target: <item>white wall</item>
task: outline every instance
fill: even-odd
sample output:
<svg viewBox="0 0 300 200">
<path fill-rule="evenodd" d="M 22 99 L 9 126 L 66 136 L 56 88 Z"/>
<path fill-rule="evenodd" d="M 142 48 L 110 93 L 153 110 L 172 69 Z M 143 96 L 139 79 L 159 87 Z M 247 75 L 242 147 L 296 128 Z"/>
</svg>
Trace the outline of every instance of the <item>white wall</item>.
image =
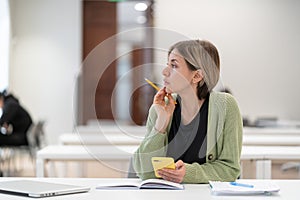
<svg viewBox="0 0 300 200">
<path fill-rule="evenodd" d="M 81 0 L 11 0 L 12 36 L 12 50 L 9 82 L 11 90 L 18 96 L 25 107 L 29 110 L 32 115 L 34 120 L 42 119 L 46 119 L 46 132 L 49 143 L 55 143 L 62 132 L 72 131 L 74 122 L 73 106 L 76 74 L 81 63 Z"/>
<path fill-rule="evenodd" d="M 0 86 L 0 91 L 2 91 L 8 87 L 8 80 L 9 60 L 9 49 L 10 43 L 9 45 L 10 39 L 10 20 L 9 5 L 8 0 L 0 0 L 0 31 L 1 29 L 0 36 Z M 2 112 L 0 108 L 0 117 L 2 114 Z"/>
<path fill-rule="evenodd" d="M 249 1 L 229 0 L 190 0 L 186 1 L 178 0 L 156 0 L 155 13 L 155 22 L 157 27 L 166 29 L 183 34 L 191 38 L 198 38 L 210 40 L 216 45 L 219 50 L 221 57 L 221 66 L 222 70 L 221 74 L 224 86 L 229 86 L 238 101 L 243 115 L 252 118 L 263 116 L 276 116 L 282 119 L 291 119 L 300 120 L 300 78 L 298 78 L 300 73 L 299 61 L 300 43 L 300 1 L 296 0 L 253 0 Z M 163 43 L 167 38 L 158 39 L 157 43 Z M 165 63 L 167 59 L 156 61 L 161 63 Z"/>
<path fill-rule="evenodd" d="M 221 53 L 222 78 L 225 85 L 231 88 L 239 103 L 243 115 L 252 117 L 276 115 L 281 118 L 300 120 L 300 97 L 299 90 L 300 80 L 298 76 L 300 70 L 297 58 L 300 51 L 300 26 L 298 22 L 300 18 L 300 0 L 253 0 L 249 1 L 229 0 L 156 0 L 155 13 L 155 23 L 157 27 L 169 30 L 193 38 L 200 38 L 207 39 L 215 43 Z M 59 134 L 65 131 L 71 131 L 74 123 L 73 106 L 76 74 L 81 62 L 81 0 L 11 0 L 12 34 L 10 73 L 9 81 L 10 88 L 30 111 L 35 121 L 41 118 L 47 120 L 46 130 L 49 143 L 55 143 Z M 166 56 L 156 61 L 162 65 L 166 64 Z M 160 37 L 157 43 L 162 43 L 169 38 Z M 170 45 L 165 45 L 167 49 Z"/>
</svg>

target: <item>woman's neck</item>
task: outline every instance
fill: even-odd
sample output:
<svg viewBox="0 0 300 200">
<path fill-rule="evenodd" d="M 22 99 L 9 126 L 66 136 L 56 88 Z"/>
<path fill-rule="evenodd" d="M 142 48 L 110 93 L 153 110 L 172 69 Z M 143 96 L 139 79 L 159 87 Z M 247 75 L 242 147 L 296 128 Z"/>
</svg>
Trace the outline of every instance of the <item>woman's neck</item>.
<svg viewBox="0 0 300 200">
<path fill-rule="evenodd" d="M 201 107 L 205 100 L 206 99 L 203 99 L 199 100 L 195 92 L 191 95 L 186 95 L 182 94 L 180 95 L 181 99 L 181 120 L 184 125 L 189 124 L 195 117 L 198 113 Z"/>
</svg>

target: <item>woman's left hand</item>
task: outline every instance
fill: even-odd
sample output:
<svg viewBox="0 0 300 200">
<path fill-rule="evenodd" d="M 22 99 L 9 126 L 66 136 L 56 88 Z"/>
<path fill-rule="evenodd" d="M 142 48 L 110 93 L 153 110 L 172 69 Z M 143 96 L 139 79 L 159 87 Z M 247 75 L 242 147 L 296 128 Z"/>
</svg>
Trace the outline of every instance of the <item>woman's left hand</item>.
<svg viewBox="0 0 300 200">
<path fill-rule="evenodd" d="M 184 177 L 186 173 L 186 168 L 184 162 L 182 160 L 178 160 L 175 164 L 175 170 L 171 169 L 164 168 L 159 170 L 158 169 L 158 174 L 165 180 L 171 181 L 173 182 L 180 183 L 182 182 Z"/>
</svg>

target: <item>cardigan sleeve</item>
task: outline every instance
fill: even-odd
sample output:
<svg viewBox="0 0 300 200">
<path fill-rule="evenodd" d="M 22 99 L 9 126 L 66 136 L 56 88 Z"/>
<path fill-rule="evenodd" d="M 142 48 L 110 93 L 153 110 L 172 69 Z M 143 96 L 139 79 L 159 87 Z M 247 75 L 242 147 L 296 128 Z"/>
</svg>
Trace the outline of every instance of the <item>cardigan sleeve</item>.
<svg viewBox="0 0 300 200">
<path fill-rule="evenodd" d="M 183 182 L 190 183 L 206 183 L 210 180 L 221 181 L 232 181 L 236 179 L 240 174 L 240 157 L 242 145 L 242 118 L 239 109 L 235 100 L 232 96 L 226 94 L 224 100 L 225 98 L 225 109 L 223 106 L 224 116 L 224 120 L 218 119 L 218 115 L 222 115 L 222 111 L 217 111 L 220 113 L 211 113 L 213 122 L 210 124 L 217 124 L 217 126 L 222 126 L 221 131 L 220 137 L 217 137 L 216 141 L 215 152 L 207 152 L 208 155 L 206 160 L 207 162 L 201 165 L 197 163 L 186 164 L 186 174 L 184 178 Z M 208 132 L 208 134 L 217 135 L 216 133 Z M 216 132 L 220 129 L 212 129 Z M 220 125 L 220 120 L 222 122 Z"/>
<path fill-rule="evenodd" d="M 146 126 L 147 130 L 147 133 L 144 139 L 141 143 L 139 147 L 133 156 L 133 166 L 137 174 L 140 178 L 144 180 L 144 179 L 155 178 L 155 177 L 151 161 L 152 156 L 166 156 L 167 144 L 167 134 L 163 134 L 157 131 L 154 127 L 157 118 L 156 111 L 155 111 L 153 106 L 149 109 L 149 113 Z"/>
</svg>

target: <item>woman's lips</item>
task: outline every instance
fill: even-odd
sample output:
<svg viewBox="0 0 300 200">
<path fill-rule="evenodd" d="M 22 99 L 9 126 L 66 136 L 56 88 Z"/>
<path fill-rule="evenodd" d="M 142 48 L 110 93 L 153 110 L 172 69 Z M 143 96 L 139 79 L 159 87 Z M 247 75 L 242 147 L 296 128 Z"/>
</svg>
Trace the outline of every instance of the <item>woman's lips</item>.
<svg viewBox="0 0 300 200">
<path fill-rule="evenodd" d="M 165 87 L 166 86 L 169 85 L 169 82 L 164 80 L 163 82 Z"/>
</svg>

